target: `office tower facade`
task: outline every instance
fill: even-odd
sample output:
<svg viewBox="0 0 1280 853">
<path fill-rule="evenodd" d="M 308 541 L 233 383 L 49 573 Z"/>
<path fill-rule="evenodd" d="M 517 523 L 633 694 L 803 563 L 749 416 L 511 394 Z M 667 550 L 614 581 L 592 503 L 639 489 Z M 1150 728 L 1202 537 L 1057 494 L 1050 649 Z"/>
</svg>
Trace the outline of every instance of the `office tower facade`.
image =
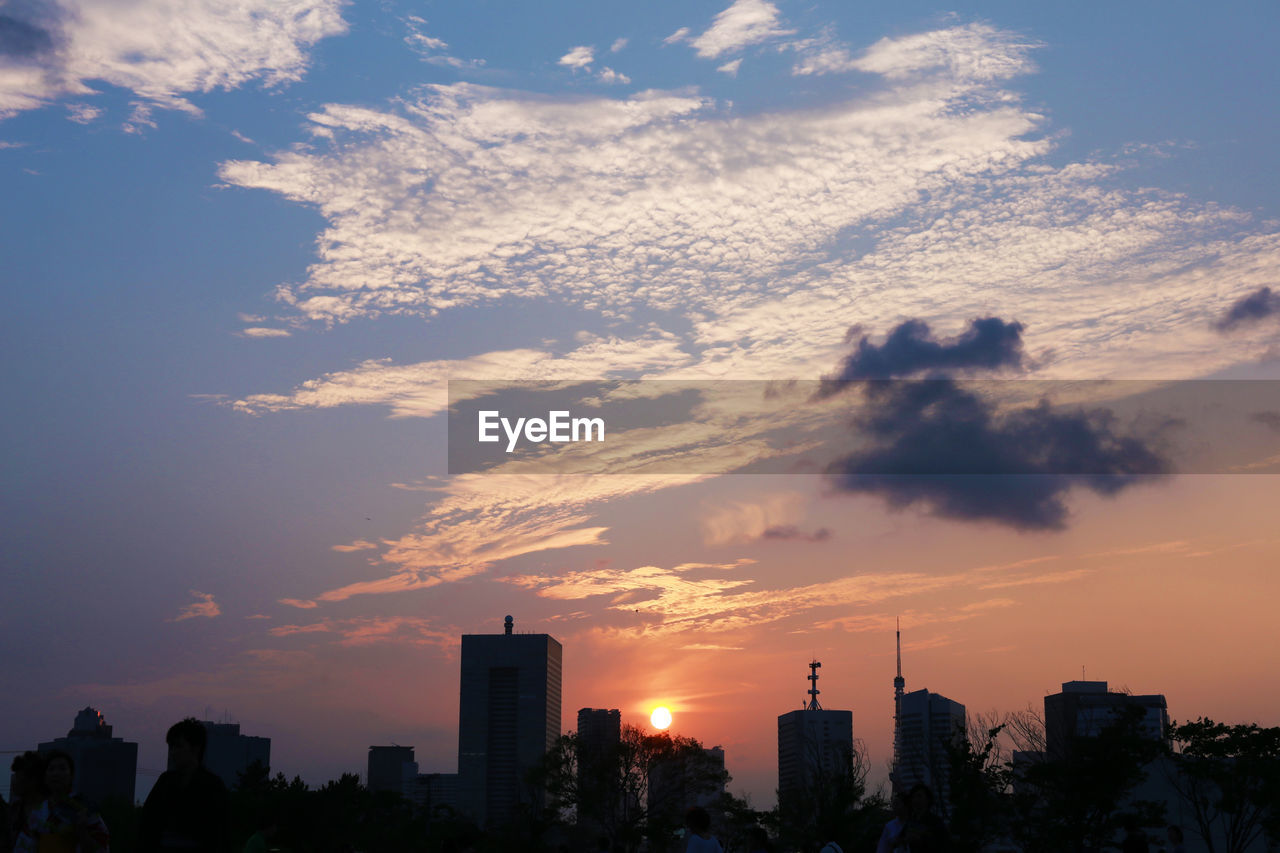
<svg viewBox="0 0 1280 853">
<path fill-rule="evenodd" d="M 588 751 L 598 753 L 617 746 L 620 741 L 621 731 L 620 711 L 616 709 L 603 709 L 581 708 L 577 715 L 577 733 L 581 748 Z"/>
<path fill-rule="evenodd" d="M 270 764 L 270 738 L 242 735 L 239 723 L 217 723 L 209 721 L 201 721 L 206 730 L 207 740 L 203 765 L 220 778 L 229 789 L 238 787 L 240 776 L 256 761 L 269 770 Z"/>
<path fill-rule="evenodd" d="M 1135 695 L 1109 691 L 1107 681 L 1070 681 L 1062 684 L 1062 692 L 1044 697 L 1046 748 L 1049 758 L 1061 760 L 1069 756 L 1072 741 L 1077 738 L 1095 737 L 1105 728 L 1119 721 L 1131 708 L 1135 711 L 1139 734 L 1154 740 L 1166 739 L 1169 727 L 1166 697 L 1160 694 Z"/>
<path fill-rule="evenodd" d="M 915 785 L 923 783 L 933 791 L 940 815 L 950 814 L 950 751 L 961 745 L 966 737 L 967 719 L 965 706 L 939 694 L 924 689 L 903 694 L 898 735 L 899 751 L 893 782 L 896 790 L 908 793 Z"/>
<path fill-rule="evenodd" d="M 853 723 L 851 710 L 823 710 L 818 700 L 817 671 L 822 664 L 814 659 L 811 663 L 809 698 L 801 709 L 778 716 L 778 797 L 780 808 L 793 810 L 806 802 L 813 802 L 818 790 L 825 780 L 834 780 L 846 770 L 853 750 Z"/>
<path fill-rule="evenodd" d="M 894 728 L 894 755 L 891 781 L 894 792 L 907 793 L 918 784 L 927 785 L 934 794 L 935 805 L 939 813 L 944 816 L 950 814 L 950 753 L 967 738 L 967 717 L 964 705 L 926 689 L 905 693 L 905 681 L 902 675 L 900 630 L 897 634 L 897 675 L 894 680 L 895 723 Z"/>
<path fill-rule="evenodd" d="M 415 760 L 413 746 L 391 745 L 389 746 L 370 746 L 368 754 L 366 784 L 369 790 L 373 792 L 386 791 L 412 797 L 417 782 L 418 766 Z"/>
<path fill-rule="evenodd" d="M 76 715 L 72 728 L 65 737 L 38 744 L 39 751 L 58 749 L 71 755 L 75 763 L 74 792 L 95 804 L 114 800 L 132 805 L 134 800 L 138 745 L 112 736 L 112 726 L 108 725 L 100 711 L 88 706 Z"/>
<path fill-rule="evenodd" d="M 499 825 L 515 817 L 523 806 L 541 807 L 542 795 L 528 785 L 527 774 L 538 766 L 561 733 L 562 646 L 547 634 L 514 634 L 511 616 L 507 616 L 503 635 L 463 635 L 461 647 L 459 746 L 459 799 L 463 811 L 483 826 Z"/>
</svg>

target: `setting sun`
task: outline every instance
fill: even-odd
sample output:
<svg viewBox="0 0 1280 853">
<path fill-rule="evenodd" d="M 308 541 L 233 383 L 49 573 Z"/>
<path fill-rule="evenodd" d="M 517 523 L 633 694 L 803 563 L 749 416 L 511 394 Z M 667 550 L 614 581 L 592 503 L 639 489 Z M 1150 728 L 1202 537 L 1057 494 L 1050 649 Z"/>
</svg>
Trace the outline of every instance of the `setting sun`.
<svg viewBox="0 0 1280 853">
<path fill-rule="evenodd" d="M 657 729 L 662 730 L 668 728 L 672 721 L 672 715 L 669 709 L 663 706 L 659 706 L 652 711 L 651 718 L 651 724 Z"/>
</svg>

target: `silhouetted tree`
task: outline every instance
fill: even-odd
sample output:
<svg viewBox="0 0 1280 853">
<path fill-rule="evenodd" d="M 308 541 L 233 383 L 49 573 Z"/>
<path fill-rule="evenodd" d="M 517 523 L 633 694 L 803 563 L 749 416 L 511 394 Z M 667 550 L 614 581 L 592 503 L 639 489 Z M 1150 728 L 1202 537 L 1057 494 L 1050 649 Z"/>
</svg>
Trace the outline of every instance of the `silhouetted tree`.
<svg viewBox="0 0 1280 853">
<path fill-rule="evenodd" d="M 977 728 L 947 746 L 949 762 L 950 830 L 952 843 L 957 853 L 980 850 L 1007 831 L 1010 806 L 1009 791 L 1012 779 L 1012 765 L 1005 760 L 1000 738 L 1007 725 L 988 716 L 986 729 Z"/>
<path fill-rule="evenodd" d="M 1280 728 L 1261 728 L 1256 725 L 1227 725 L 1202 718 L 1195 721 L 1173 726 L 1171 739 L 1173 747 L 1170 781 L 1196 822 L 1195 830 L 1211 853 L 1241 853 L 1266 833 L 1276 840 L 1275 826 L 1280 809 Z"/>
<path fill-rule="evenodd" d="M 1054 853 L 1077 853 L 1101 849 L 1112 841 L 1127 818 L 1134 818 L 1139 826 L 1159 825 L 1164 822 L 1163 804 L 1130 799 L 1133 789 L 1144 780 L 1152 762 L 1163 752 L 1164 744 L 1142 731 L 1143 709 L 1135 706 L 1124 710 L 1094 737 L 1072 737 L 1068 751 L 1061 757 L 1039 752 L 1039 758 L 1014 769 L 1011 832 L 1025 849 Z"/>
<path fill-rule="evenodd" d="M 652 850 L 661 850 L 682 824 L 683 811 L 694 799 L 719 792 L 730 777 L 695 739 L 662 733 L 650 734 L 634 726 L 623 725 L 618 743 L 601 750 L 586 750 L 576 733 L 562 736 L 546 756 L 539 775 L 551 810 L 566 822 L 589 826 L 609 839 L 610 844 L 626 850 L 635 850 L 646 839 Z"/>
<path fill-rule="evenodd" d="M 858 841 L 878 834 L 882 821 L 883 805 L 878 798 L 867 799 L 866 780 L 869 770 L 865 747 L 856 740 L 852 748 L 839 757 L 833 769 L 828 769 L 815 752 L 807 756 L 805 764 L 811 770 L 804 777 L 805 787 L 798 795 L 784 798 L 780 795 L 775 822 L 779 839 L 787 848 L 816 849 L 829 841 L 836 841 L 851 850 Z M 810 749 L 818 750 L 817 742 L 809 742 Z"/>
</svg>

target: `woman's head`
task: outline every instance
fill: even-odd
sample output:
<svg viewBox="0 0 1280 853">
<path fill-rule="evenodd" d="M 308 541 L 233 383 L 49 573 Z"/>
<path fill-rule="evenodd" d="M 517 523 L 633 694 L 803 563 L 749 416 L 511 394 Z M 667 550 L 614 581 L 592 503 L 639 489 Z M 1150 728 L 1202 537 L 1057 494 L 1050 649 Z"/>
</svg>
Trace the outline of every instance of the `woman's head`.
<svg viewBox="0 0 1280 853">
<path fill-rule="evenodd" d="M 46 754 L 46 761 L 44 773 L 44 783 L 50 795 L 56 797 L 65 797 L 70 795 L 74 782 L 74 761 L 70 754 L 60 750 L 54 750 Z"/>
</svg>

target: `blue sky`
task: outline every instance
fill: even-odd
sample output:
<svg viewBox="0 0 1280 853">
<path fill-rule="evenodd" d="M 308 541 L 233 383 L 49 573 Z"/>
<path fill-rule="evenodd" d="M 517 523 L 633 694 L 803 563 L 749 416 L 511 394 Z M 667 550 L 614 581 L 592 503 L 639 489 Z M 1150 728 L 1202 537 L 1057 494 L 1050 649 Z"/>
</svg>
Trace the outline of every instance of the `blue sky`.
<svg viewBox="0 0 1280 853">
<path fill-rule="evenodd" d="M 0 5 L 0 250 L 7 307 L 3 321 L 6 585 L 0 631 L 10 655 L 4 749 L 57 735 L 86 703 L 143 746 L 143 764 L 158 767 L 163 726 L 184 714 L 226 710 L 275 740 L 278 766 L 319 781 L 361 764 L 368 743 L 415 742 L 431 769 L 453 769 L 457 634 L 496 629 L 504 613 L 567 644 L 566 725 L 579 705 L 621 706 L 641 718 L 652 700 L 673 703 L 677 729 L 727 747 L 730 769 L 762 802 L 771 799 L 770 716 L 791 709 L 810 653 L 873 661 L 830 694 L 855 710 L 855 728 L 878 759 L 886 749 L 883 628 L 904 611 L 937 689 L 973 706 L 1019 707 L 1077 671 L 1074 649 L 1056 662 L 1053 637 L 996 643 L 1002 625 L 1057 622 L 1092 655 L 1141 692 L 1183 692 L 1189 712 L 1246 717 L 1274 707 L 1277 685 L 1218 709 L 1209 665 L 1169 671 L 1176 684 L 1137 682 L 1157 664 L 1113 649 L 1142 647 L 1123 613 L 1152 618 L 1140 584 L 1095 576 L 1098 558 L 1154 573 L 1154 554 L 1193 562 L 1229 550 L 1236 575 L 1223 584 L 1194 568 L 1175 570 L 1182 607 L 1212 595 L 1236 613 L 1277 549 L 1263 509 L 1275 498 L 1274 475 L 1175 482 L 1106 499 L 1081 491 L 1065 530 L 1031 533 L 895 510 L 872 496 L 833 497 L 818 478 L 528 480 L 445 478 L 445 379 L 821 378 L 850 353 L 849 328 L 877 342 L 912 318 L 947 340 L 984 315 L 1022 323 L 1023 375 L 1043 379 L 1277 377 L 1280 308 L 1226 329 L 1218 322 L 1242 299 L 1280 285 L 1277 9 L 1273 4 L 969 4 L 690 3 L 616 4 L 254 2 L 60 2 Z M 1115 602 L 1112 617 L 1047 616 L 1044 584 Z M 1038 566 L 1063 561 L 1050 575 L 1017 575 L 998 597 L 973 580 L 976 566 Z M 1184 637 L 1186 657 L 1221 648 L 1208 629 Z M 778 708 L 749 720 L 742 698 L 778 695 Z M 784 528 L 835 531 L 830 538 L 762 536 Z M 1017 678 L 987 685 L 991 653 Z M 728 431 L 705 449 L 748 446 Z"/>
</svg>

